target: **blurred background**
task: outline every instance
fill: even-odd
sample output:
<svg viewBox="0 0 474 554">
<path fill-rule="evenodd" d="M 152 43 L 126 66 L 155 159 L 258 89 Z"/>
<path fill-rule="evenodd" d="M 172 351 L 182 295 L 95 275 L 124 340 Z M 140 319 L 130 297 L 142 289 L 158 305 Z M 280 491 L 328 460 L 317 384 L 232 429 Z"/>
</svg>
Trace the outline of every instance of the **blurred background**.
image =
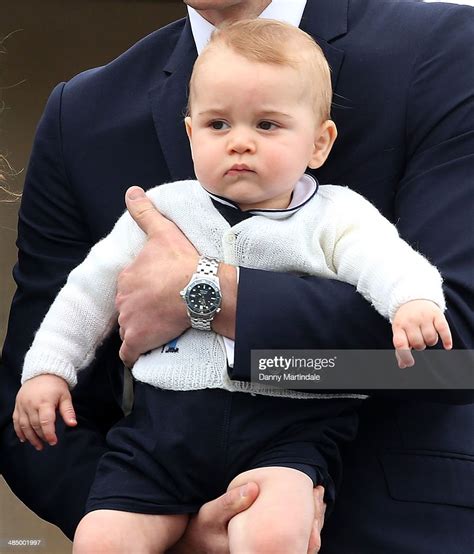
<svg viewBox="0 0 474 554">
<path fill-rule="evenodd" d="M 10 168 L 3 162 L 4 170 L 11 174 L 6 183 L 0 180 L 0 346 L 4 340 L 10 303 L 15 290 L 11 270 L 16 260 L 16 223 L 19 201 L 1 189 L 6 186 L 12 193 L 21 191 L 36 126 L 50 92 L 55 85 L 88 68 L 105 64 L 116 57 L 140 39 L 160 27 L 185 15 L 185 8 L 181 0 L 170 1 L 156 0 L 0 0 L 0 153 L 8 162 Z M 40 520 L 13 496 L 4 481 L 0 478 L 0 554 L 15 552 L 38 551 L 48 554 L 69 554 L 72 545 L 56 528 Z M 11 547 L 6 544 L 6 540 L 15 538 L 42 539 L 42 548 Z"/>
</svg>

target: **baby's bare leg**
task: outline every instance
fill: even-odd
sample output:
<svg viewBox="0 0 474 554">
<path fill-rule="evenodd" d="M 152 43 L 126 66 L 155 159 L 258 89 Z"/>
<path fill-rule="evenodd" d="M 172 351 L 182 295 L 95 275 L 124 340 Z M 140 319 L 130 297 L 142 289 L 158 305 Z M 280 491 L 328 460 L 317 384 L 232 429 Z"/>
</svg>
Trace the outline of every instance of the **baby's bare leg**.
<svg viewBox="0 0 474 554">
<path fill-rule="evenodd" d="M 131 554 L 161 554 L 177 542 L 183 533 L 188 522 L 188 515 L 155 515 L 141 514 L 112 510 L 97 510 L 88 513 L 81 521 L 75 533 L 73 549 L 73 554 Z"/>
<path fill-rule="evenodd" d="M 229 545 L 231 554 L 239 554 L 244 552 L 248 554 L 307 554 L 307 550 L 314 518 L 313 482 L 308 475 L 295 469 L 280 467 L 267 467 L 252 470 L 242 473 L 231 482 L 229 489 L 251 481 L 257 482 L 261 491 L 254 504 L 248 509 L 232 518 L 228 526 L 229 536 Z"/>
</svg>

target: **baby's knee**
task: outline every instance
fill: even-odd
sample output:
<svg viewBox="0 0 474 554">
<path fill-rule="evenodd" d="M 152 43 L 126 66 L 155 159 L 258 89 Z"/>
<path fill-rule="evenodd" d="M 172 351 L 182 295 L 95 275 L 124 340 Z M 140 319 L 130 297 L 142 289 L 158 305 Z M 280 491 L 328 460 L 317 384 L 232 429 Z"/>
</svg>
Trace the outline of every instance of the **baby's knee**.
<svg viewBox="0 0 474 554">
<path fill-rule="evenodd" d="M 75 534 L 73 544 L 73 554 L 130 554 L 130 541 L 133 536 L 133 530 L 117 521 L 113 518 L 117 512 L 113 512 L 98 510 L 89 513 L 81 520 Z M 144 554 L 152 551 L 142 548 L 140 544 L 135 544 L 139 551 Z"/>
<path fill-rule="evenodd" d="M 310 537 L 307 529 L 305 525 L 301 525 L 296 521 L 289 520 L 283 524 L 280 523 L 271 525 L 264 521 L 256 522 L 245 521 L 243 517 L 239 522 L 240 513 L 232 519 L 229 525 L 229 541 L 231 554 L 238 554 L 243 552 L 250 554 L 306 554 Z"/>
<path fill-rule="evenodd" d="M 120 543 L 120 539 L 117 535 L 105 532 L 104 530 L 93 524 L 90 524 L 86 521 L 82 520 L 76 531 L 73 544 L 73 554 L 88 554 L 92 553 L 97 554 L 107 554 L 124 552 L 123 547 Z"/>
<path fill-rule="evenodd" d="M 229 537 L 231 553 L 280 554 L 306 554 L 314 516 L 313 484 L 310 478 L 305 474 L 292 468 L 280 467 L 270 467 L 251 470 L 237 476 L 229 486 L 230 489 L 249 481 L 255 481 L 260 489 L 260 493 L 255 502 L 251 507 L 233 517 L 229 523 Z"/>
<path fill-rule="evenodd" d="M 285 529 L 273 527 L 265 529 L 261 528 L 253 531 L 247 528 L 246 533 L 237 535 L 236 539 L 232 541 L 232 532 L 229 536 L 230 542 L 230 554 L 244 552 L 247 554 L 290 554 L 306 554 L 308 550 L 309 537 L 306 532 L 298 532 L 302 530 L 288 527 Z"/>
<path fill-rule="evenodd" d="M 177 541 L 184 531 L 188 520 L 188 516 L 182 515 L 151 515 L 103 509 L 90 512 L 82 519 L 76 531 L 74 539 L 73 554 L 130 554 L 131 552 L 143 554 L 158 554 L 166 551 Z"/>
</svg>

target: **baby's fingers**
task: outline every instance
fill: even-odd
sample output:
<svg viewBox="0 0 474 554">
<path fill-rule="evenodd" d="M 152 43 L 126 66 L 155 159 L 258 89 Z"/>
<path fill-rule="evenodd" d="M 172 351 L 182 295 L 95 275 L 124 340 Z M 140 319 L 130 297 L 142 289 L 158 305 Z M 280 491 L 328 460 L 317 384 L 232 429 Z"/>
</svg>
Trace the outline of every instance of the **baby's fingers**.
<svg viewBox="0 0 474 554">
<path fill-rule="evenodd" d="M 421 328 L 418 324 L 414 324 L 409 326 L 406 330 L 406 335 L 407 333 L 408 340 L 410 347 L 416 350 L 422 350 L 426 349 L 426 344 L 422 333 Z"/>
<path fill-rule="evenodd" d="M 444 315 L 440 314 L 435 317 L 434 321 L 434 325 L 441 339 L 444 348 L 448 350 L 452 348 L 453 344 L 452 337 L 448 323 Z"/>
<path fill-rule="evenodd" d="M 428 321 L 423 323 L 421 328 L 422 334 L 424 341 L 427 346 L 433 346 L 437 344 L 438 340 L 438 333 L 436 329 L 433 321 Z"/>
<path fill-rule="evenodd" d="M 412 367 L 415 363 L 415 361 L 412 354 L 410 350 L 396 350 L 395 353 L 399 368 L 403 369 L 407 367 Z"/>
<path fill-rule="evenodd" d="M 20 425 L 20 413 L 17 407 L 16 406 L 12 417 L 15 432 L 17 436 L 22 443 L 26 441 L 26 437 Z"/>
<path fill-rule="evenodd" d="M 54 406 L 50 404 L 42 404 L 39 409 L 39 422 L 41 430 L 41 436 L 48 444 L 52 446 L 57 443 L 57 438 L 55 432 L 55 418 L 56 420 L 55 410 Z"/>
<path fill-rule="evenodd" d="M 408 367 L 412 367 L 415 363 L 412 355 L 410 351 L 410 346 L 409 341 L 404 329 L 400 327 L 395 327 L 393 335 L 393 343 L 396 350 L 395 352 L 398 365 L 401 369 Z"/>
<path fill-rule="evenodd" d="M 73 426 L 77 425 L 77 422 L 71 396 L 69 391 L 68 391 L 61 396 L 59 403 L 59 411 L 65 423 L 69 426 Z"/>
<path fill-rule="evenodd" d="M 40 452 L 43 448 L 43 444 L 34 427 L 33 428 L 34 423 L 30 420 L 30 416 L 25 412 L 20 414 L 18 421 L 19 428 L 22 435 L 27 441 L 31 443 L 34 448 Z"/>
</svg>

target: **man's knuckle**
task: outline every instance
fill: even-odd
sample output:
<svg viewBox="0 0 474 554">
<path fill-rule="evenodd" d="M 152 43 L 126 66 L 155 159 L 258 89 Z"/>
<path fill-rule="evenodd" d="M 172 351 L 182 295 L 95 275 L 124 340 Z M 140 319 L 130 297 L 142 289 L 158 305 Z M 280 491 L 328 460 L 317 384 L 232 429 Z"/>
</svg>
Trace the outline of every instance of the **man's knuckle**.
<svg viewBox="0 0 474 554">
<path fill-rule="evenodd" d="M 148 219 L 150 219 L 151 215 L 156 212 L 156 211 L 153 206 L 148 202 L 142 206 L 139 206 L 135 213 L 135 218 L 143 222 Z"/>
<path fill-rule="evenodd" d="M 124 341 L 123 341 L 127 350 L 131 350 L 137 336 L 137 333 L 132 329 L 127 329 L 124 334 Z"/>
<path fill-rule="evenodd" d="M 237 494 L 238 494 L 236 489 L 232 489 L 224 494 L 221 498 L 220 500 L 221 504 L 223 510 L 227 511 L 235 509 Z"/>
</svg>

